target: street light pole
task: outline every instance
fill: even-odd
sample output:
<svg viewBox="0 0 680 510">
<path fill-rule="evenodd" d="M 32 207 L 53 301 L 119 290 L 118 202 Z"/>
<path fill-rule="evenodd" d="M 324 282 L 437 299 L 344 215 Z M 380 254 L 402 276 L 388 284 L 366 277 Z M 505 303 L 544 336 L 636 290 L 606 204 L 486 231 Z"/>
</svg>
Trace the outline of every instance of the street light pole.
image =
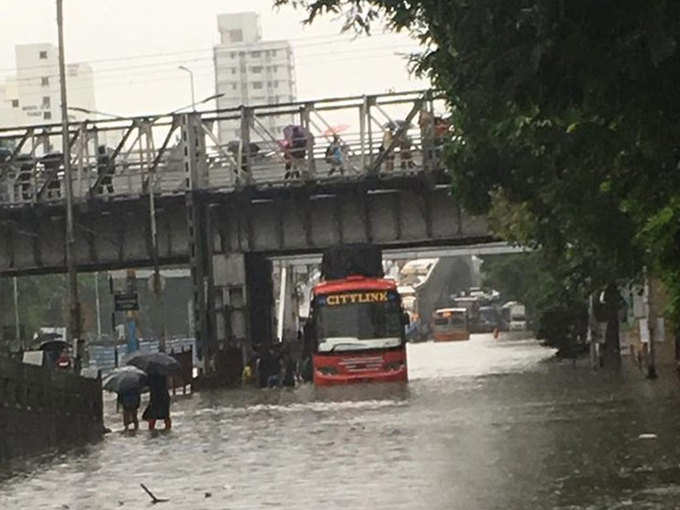
<svg viewBox="0 0 680 510">
<path fill-rule="evenodd" d="M 180 64 L 179 69 L 183 70 L 189 73 L 190 77 L 191 94 L 192 108 L 193 111 L 196 111 L 195 91 L 194 88 L 194 75 L 192 71 L 188 68 Z"/>
<path fill-rule="evenodd" d="M 69 286 L 70 331 L 72 340 L 75 340 L 76 353 L 75 360 L 75 371 L 79 374 L 82 364 L 83 344 L 80 333 L 80 305 L 78 295 L 77 274 L 74 262 L 74 228 L 72 187 L 70 157 L 70 145 L 66 83 L 63 25 L 63 0 L 56 0 L 58 33 L 60 90 L 61 94 L 62 146 L 66 203 L 66 231 L 65 254 Z"/>
</svg>

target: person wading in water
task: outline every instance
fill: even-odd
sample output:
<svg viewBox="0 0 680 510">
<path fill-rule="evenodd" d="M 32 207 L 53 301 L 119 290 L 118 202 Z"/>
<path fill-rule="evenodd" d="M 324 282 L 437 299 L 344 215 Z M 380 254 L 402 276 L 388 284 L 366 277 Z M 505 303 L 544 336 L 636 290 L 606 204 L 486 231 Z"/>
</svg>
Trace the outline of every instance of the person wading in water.
<svg viewBox="0 0 680 510">
<path fill-rule="evenodd" d="M 142 418 L 148 422 L 149 430 L 155 430 L 156 421 L 160 419 L 164 420 L 165 430 L 171 429 L 170 406 L 170 398 L 167 386 L 167 377 L 159 375 L 150 375 L 148 379 L 148 383 L 150 391 L 150 401 L 143 414 Z"/>
</svg>

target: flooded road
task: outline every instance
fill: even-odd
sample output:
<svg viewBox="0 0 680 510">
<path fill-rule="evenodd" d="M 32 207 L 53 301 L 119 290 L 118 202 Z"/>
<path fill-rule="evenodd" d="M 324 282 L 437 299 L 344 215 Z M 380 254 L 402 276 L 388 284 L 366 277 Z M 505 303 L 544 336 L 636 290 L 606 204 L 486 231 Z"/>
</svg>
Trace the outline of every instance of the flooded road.
<svg viewBox="0 0 680 510">
<path fill-rule="evenodd" d="M 593 373 L 589 368 L 551 361 L 552 351 L 530 340 L 496 341 L 487 335 L 477 335 L 470 342 L 409 344 L 410 385 L 371 385 L 323 389 L 305 385 L 292 390 L 253 390 L 221 391 L 179 398 L 173 405 L 174 430 L 152 436 L 147 430 L 130 437 L 114 431 L 98 444 L 29 464 L 16 464 L 0 478 L 0 509 L 78 509 L 147 508 L 152 505 L 138 484 L 144 483 L 159 497 L 169 499 L 160 509 L 360 508 L 377 509 L 680 508 L 680 442 L 678 438 L 680 394 L 673 379 L 646 382 L 635 369 Z M 109 427 L 119 431 L 122 422 L 109 400 L 105 419 Z"/>
</svg>

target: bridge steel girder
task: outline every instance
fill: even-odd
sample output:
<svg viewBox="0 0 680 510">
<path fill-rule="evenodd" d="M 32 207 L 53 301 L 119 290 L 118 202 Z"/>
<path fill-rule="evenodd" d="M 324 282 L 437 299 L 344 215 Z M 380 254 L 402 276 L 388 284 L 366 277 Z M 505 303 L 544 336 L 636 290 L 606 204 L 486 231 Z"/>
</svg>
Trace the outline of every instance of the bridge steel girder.
<svg viewBox="0 0 680 510">
<path fill-rule="evenodd" d="M 426 186 L 417 177 L 375 181 L 364 179 L 354 183 L 258 189 L 248 188 L 222 193 L 200 193 L 193 196 L 212 224 L 209 246 L 216 253 L 260 253 L 268 256 L 317 253 L 332 244 L 373 241 L 386 249 L 475 244 L 494 241 L 485 218 L 472 216 L 461 210 L 451 196 L 447 185 Z M 76 238 L 76 264 L 81 271 L 153 266 L 153 247 L 149 241 L 147 196 L 133 199 L 116 201 L 90 201 L 78 203 L 75 208 Z M 64 272 L 64 209 L 61 205 L 35 204 L 12 209 L 0 209 L 0 276 Z M 157 203 L 159 264 L 189 264 L 190 254 L 185 195 L 158 197 Z M 194 228 L 204 232 L 207 225 L 201 224 Z"/>
<path fill-rule="evenodd" d="M 364 185 L 358 188 L 340 187 L 319 193 L 307 188 L 289 189 L 257 196 L 251 194 L 244 208 L 242 199 L 235 201 L 225 197 L 212 211 L 214 224 L 229 224 L 223 231 L 219 244 L 225 252 L 256 252 L 275 255 L 318 252 L 331 245 L 339 243 L 373 242 L 387 248 L 458 245 L 492 240 L 485 218 L 471 216 L 462 211 L 451 197 L 447 186 L 431 188 L 416 186 L 378 188 Z"/>
</svg>

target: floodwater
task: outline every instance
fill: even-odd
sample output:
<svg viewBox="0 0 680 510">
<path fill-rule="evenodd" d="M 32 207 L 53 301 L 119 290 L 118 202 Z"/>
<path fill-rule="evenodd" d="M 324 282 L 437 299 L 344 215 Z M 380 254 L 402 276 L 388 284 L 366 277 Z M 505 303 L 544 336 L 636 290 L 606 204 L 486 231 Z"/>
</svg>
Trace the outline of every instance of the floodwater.
<svg viewBox="0 0 680 510">
<path fill-rule="evenodd" d="M 250 390 L 218 391 L 177 398 L 173 405 L 174 427 L 170 433 L 124 435 L 112 401 L 107 401 L 106 422 L 114 431 L 98 444 L 6 467 L 0 481 L 1 509 L 91 509 L 150 508 L 150 500 L 140 487 L 143 482 L 157 497 L 168 499 L 159 509 L 355 508 L 360 509 L 562 509 L 680 508 L 680 443 L 677 439 L 680 420 L 677 384 L 671 376 L 650 383 L 624 361 L 624 370 L 593 372 L 585 366 L 554 362 L 551 351 L 530 340 L 496 340 L 481 334 L 469 342 L 409 345 L 410 384 L 406 385 L 368 385 L 322 389 L 307 385 L 291 390 Z"/>
</svg>

